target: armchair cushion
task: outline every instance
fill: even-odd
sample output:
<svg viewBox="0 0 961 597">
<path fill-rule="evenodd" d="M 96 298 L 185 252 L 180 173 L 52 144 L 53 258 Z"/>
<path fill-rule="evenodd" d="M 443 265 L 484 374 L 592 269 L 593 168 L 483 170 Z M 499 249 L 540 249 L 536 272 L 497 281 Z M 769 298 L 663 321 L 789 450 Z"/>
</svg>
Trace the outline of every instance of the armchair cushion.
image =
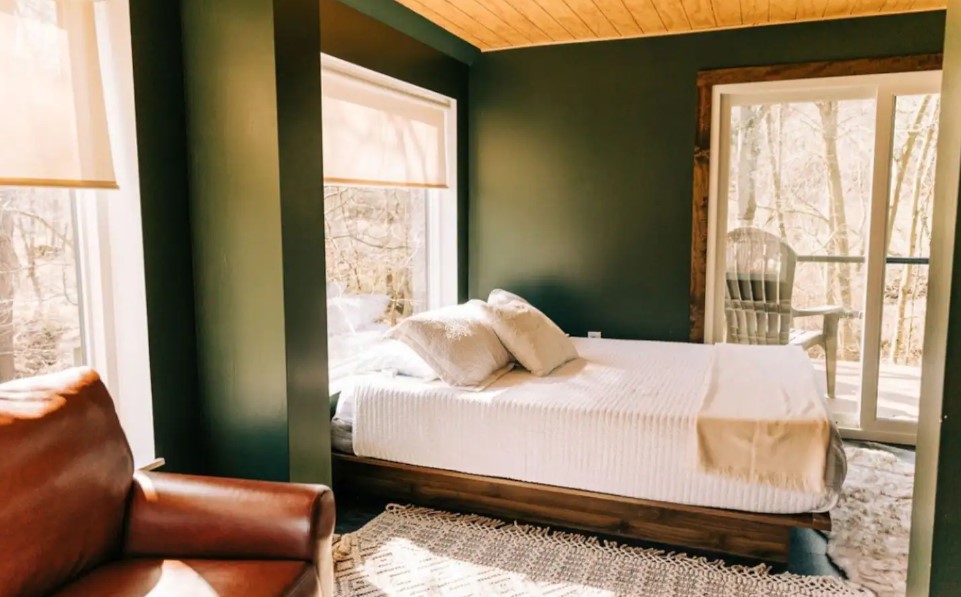
<svg viewBox="0 0 961 597">
<path fill-rule="evenodd" d="M 317 579 L 310 563 L 293 561 L 200 560 L 138 559 L 121 560 L 98 568 L 56 593 L 56 597 L 87 597 L 91 596 L 142 597 L 148 594 L 152 597 L 211 597 L 232 595 L 313 596 L 317 594 Z"/>
<path fill-rule="evenodd" d="M 81 368 L 45 376 L 13 381 L 0 385 L 0 595 L 9 596 L 45 594 L 54 588 L 118 555 L 133 464 L 132 457 L 109 394 L 97 374 L 91 370 Z"/>
<path fill-rule="evenodd" d="M 317 562 L 320 554 L 329 545 L 334 527 L 334 508 L 332 491 L 323 486 L 230 479 L 159 473 L 136 472 L 131 493 L 124 552 L 127 557 L 157 556 L 183 558 L 285 559 Z"/>
</svg>

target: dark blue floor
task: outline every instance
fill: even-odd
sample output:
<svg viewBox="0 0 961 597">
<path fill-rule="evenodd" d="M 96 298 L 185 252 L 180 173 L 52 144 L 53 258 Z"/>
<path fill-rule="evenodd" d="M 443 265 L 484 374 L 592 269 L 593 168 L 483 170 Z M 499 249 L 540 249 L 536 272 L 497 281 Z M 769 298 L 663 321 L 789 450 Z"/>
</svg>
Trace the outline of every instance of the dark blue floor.
<svg viewBox="0 0 961 597">
<path fill-rule="evenodd" d="M 821 532 L 809 529 L 796 529 L 792 531 L 790 560 L 786 570 L 796 574 L 828 576 L 843 576 L 827 556 L 827 538 Z M 336 529 L 338 533 L 347 533 L 358 529 L 382 512 L 388 501 L 344 494 L 337 494 L 337 522 Z M 877 443 L 848 441 L 846 444 L 890 451 L 906 462 L 914 462 L 914 449 L 891 446 Z M 617 542 L 638 546 L 672 550 L 669 546 L 637 541 L 628 541 L 614 538 Z M 757 564 L 753 561 L 724 556 L 722 559 L 731 564 Z M 717 555 L 704 553 L 688 552 L 692 555 L 702 555 L 711 559 L 718 559 Z"/>
</svg>

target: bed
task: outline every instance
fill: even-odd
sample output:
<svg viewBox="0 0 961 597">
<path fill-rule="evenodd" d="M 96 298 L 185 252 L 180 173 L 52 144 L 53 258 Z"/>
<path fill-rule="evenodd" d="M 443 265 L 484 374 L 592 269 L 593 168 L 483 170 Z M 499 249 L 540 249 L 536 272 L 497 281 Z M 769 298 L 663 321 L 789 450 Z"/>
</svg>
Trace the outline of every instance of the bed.
<svg viewBox="0 0 961 597">
<path fill-rule="evenodd" d="M 832 427 L 825 458 L 823 485 L 815 490 L 797 490 L 744 481 L 703 471 L 696 455 L 695 425 L 716 360 L 710 345 L 579 338 L 574 340 L 579 357 L 544 378 L 516 368 L 482 390 L 455 389 L 441 383 L 381 374 L 353 376 L 340 382 L 341 392 L 332 426 L 336 468 L 347 483 L 399 497 L 414 497 L 450 506 L 470 504 L 478 510 L 625 536 L 662 540 L 666 536 L 679 545 L 784 562 L 791 527 L 829 528 L 828 510 L 837 502 L 845 472 L 844 454 L 837 431 Z M 790 387 L 814 387 L 814 372 L 803 351 L 795 347 L 759 348 L 753 358 L 758 368 Z M 809 400 L 824 401 L 815 388 Z M 685 526 L 690 536 L 674 537 Z M 763 400 L 765 396 L 745 396 L 749 400 Z M 742 540 L 756 533 L 756 541 Z"/>
</svg>

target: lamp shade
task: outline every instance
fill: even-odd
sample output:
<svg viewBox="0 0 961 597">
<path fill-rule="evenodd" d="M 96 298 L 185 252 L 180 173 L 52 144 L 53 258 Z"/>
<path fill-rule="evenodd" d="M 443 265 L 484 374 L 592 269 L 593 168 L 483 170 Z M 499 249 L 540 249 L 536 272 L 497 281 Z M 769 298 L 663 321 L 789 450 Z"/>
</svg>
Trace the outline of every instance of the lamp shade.
<svg viewBox="0 0 961 597">
<path fill-rule="evenodd" d="M 50 186 L 84 188 L 117 188 L 112 160 L 99 58 L 93 0 L 0 0 L 0 186 Z"/>
<path fill-rule="evenodd" d="M 350 184 L 366 186 L 388 186 L 446 188 L 448 184 L 447 157 L 447 117 L 449 105 L 378 85 L 334 70 L 326 69 L 322 72 L 324 179 L 327 184 Z"/>
</svg>

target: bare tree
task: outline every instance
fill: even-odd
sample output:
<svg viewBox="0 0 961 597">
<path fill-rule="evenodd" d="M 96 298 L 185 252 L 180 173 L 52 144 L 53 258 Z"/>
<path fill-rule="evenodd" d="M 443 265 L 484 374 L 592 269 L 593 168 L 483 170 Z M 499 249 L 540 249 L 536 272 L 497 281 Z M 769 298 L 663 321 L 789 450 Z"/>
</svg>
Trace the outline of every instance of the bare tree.
<svg viewBox="0 0 961 597">
<path fill-rule="evenodd" d="M 737 173 L 738 219 L 745 223 L 750 223 L 754 221 L 757 205 L 757 182 L 756 175 L 757 165 L 760 153 L 760 123 L 768 110 L 768 106 L 739 106 L 741 125 L 738 130 L 737 141 Z"/>
<path fill-rule="evenodd" d="M 916 256 L 919 250 L 923 231 L 923 221 L 927 212 L 924 208 L 922 197 L 926 183 L 932 176 L 936 160 L 933 151 L 936 138 L 936 119 L 938 111 L 937 105 L 922 128 L 921 118 L 916 118 L 909 134 L 913 144 L 923 129 L 923 146 L 912 180 L 912 195 L 907 256 Z M 905 317 L 908 303 L 918 291 L 919 275 L 918 268 L 912 264 L 905 264 L 898 285 L 894 336 L 890 344 L 889 360 L 896 363 L 904 362 L 912 358 L 910 341 L 915 323 L 913 319 Z M 929 102 L 932 96 L 925 96 L 918 111 L 919 116 L 925 113 Z M 892 232 L 894 224 L 892 215 L 888 230 Z M 906 161 L 901 168 L 902 172 L 907 170 L 908 165 Z M 905 149 L 905 153 L 910 160 L 910 153 Z M 893 235 L 889 232 L 888 243 Z M 891 198 L 893 203 L 897 195 Z M 891 212 L 895 212 L 893 204 Z"/>
<path fill-rule="evenodd" d="M 845 196 L 838 153 L 838 103 L 831 101 L 816 103 L 820 115 L 829 195 L 829 216 L 833 255 L 847 256 L 851 254 L 849 238 Z M 834 263 L 829 266 L 832 278 L 827 288 L 827 300 L 829 304 L 852 305 L 851 270 L 849 263 Z M 850 320 L 845 320 L 840 327 L 839 342 L 843 359 L 859 351 L 857 334 Z"/>
<path fill-rule="evenodd" d="M 901 152 L 895 159 L 895 181 L 892 194 L 887 226 L 885 244 L 886 249 L 885 254 L 889 254 L 890 243 L 893 236 L 894 226 L 897 219 L 904 182 L 910 165 L 918 139 L 922 132 L 922 122 L 927 115 L 928 107 L 934 96 L 925 94 L 912 120 L 912 124 L 907 133 L 907 137 Z"/>
<path fill-rule="evenodd" d="M 81 341 L 76 262 L 74 243 L 71 193 L 63 189 L 19 188 L 0 189 L 0 381 L 48 372 L 77 364 L 76 357 Z"/>
<path fill-rule="evenodd" d="M 421 189 L 413 189 L 327 186 L 325 190 L 327 280 L 342 285 L 345 291 L 354 294 L 385 294 L 391 299 L 384 317 L 385 323 L 392 324 L 412 314 L 424 301 L 426 290 L 426 269 L 422 266 L 418 269 L 418 258 L 423 262 L 426 227 L 426 192 Z"/>
<path fill-rule="evenodd" d="M 16 191 L 9 189 L 0 189 L 0 379 L 9 380 L 16 377 L 14 338 L 15 334 L 14 317 L 14 305 L 19 262 L 14 245 L 15 221 L 10 209 L 16 200 Z"/>
<path fill-rule="evenodd" d="M 782 189 L 781 164 L 783 157 L 783 137 L 781 133 L 783 126 L 783 106 L 779 105 L 766 111 L 765 122 L 767 148 L 771 171 L 773 187 L 774 203 L 774 212 L 780 237 L 784 239 L 788 239 L 785 217 L 785 203 Z M 777 125 L 775 128 L 775 111 L 777 115 Z"/>
</svg>

